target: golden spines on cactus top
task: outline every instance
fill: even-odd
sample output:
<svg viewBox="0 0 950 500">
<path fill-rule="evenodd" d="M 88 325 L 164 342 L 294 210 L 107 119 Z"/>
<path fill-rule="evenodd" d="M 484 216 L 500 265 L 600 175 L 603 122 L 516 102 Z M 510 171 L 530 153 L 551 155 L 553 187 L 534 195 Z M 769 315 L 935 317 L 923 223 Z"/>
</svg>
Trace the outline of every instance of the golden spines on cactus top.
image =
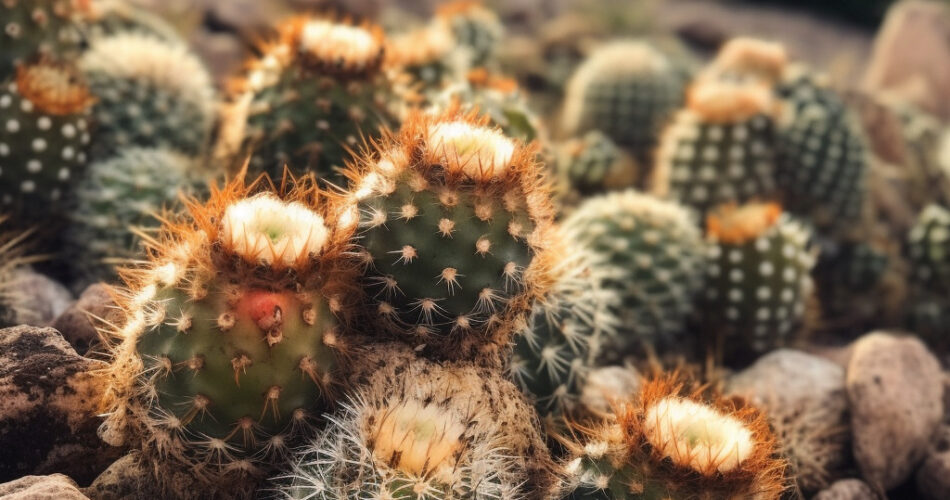
<svg viewBox="0 0 950 500">
<path fill-rule="evenodd" d="M 471 349 L 495 349 L 506 344 L 537 298 L 544 297 L 552 281 L 549 270 L 555 257 L 549 250 L 553 218 L 550 186 L 543 169 L 536 161 L 537 146 L 526 146 L 486 126 L 486 118 L 451 110 L 437 117 L 415 112 L 397 133 L 387 134 L 377 145 L 377 152 L 366 155 L 347 172 L 352 189 L 342 197 L 340 220 L 357 235 L 363 261 L 367 308 L 385 329 L 414 344 L 426 346 L 448 356 L 471 356 Z"/>
<path fill-rule="evenodd" d="M 110 386 L 105 395 L 109 413 L 102 436 L 108 441 L 140 447 L 158 472 L 168 467 L 185 467 L 210 484 L 265 472 L 311 431 L 310 421 L 332 403 L 339 380 L 338 363 L 349 351 L 340 331 L 349 313 L 348 298 L 353 296 L 354 269 L 342 256 L 347 243 L 333 217 L 324 213 L 313 179 L 290 180 L 277 189 L 260 182 L 247 186 L 242 176 L 211 194 L 207 202 L 189 200 L 187 214 L 167 217 L 158 236 L 146 240 L 147 261 L 143 266 L 121 271 L 128 287 L 114 294 L 124 318 L 106 335 L 113 342 Z M 162 485 L 171 492 L 174 485 Z"/>
<path fill-rule="evenodd" d="M 788 62 L 788 56 L 784 46 L 780 43 L 745 37 L 739 37 L 730 40 L 723 45 L 708 68 L 704 71 L 704 75 L 730 79 L 752 78 L 770 85 L 776 84 L 782 77 Z"/>
<path fill-rule="evenodd" d="M 702 390 L 687 389 L 676 375 L 665 375 L 645 383 L 639 393 L 617 406 L 606 423 L 574 424 L 572 431 L 581 441 L 561 438 L 575 458 L 568 464 L 568 471 L 575 477 L 575 498 L 645 499 L 731 499 L 777 499 L 784 488 L 783 475 L 787 464 L 777 456 L 776 442 L 764 414 L 733 399 L 724 399 L 717 395 L 704 395 Z"/>
</svg>

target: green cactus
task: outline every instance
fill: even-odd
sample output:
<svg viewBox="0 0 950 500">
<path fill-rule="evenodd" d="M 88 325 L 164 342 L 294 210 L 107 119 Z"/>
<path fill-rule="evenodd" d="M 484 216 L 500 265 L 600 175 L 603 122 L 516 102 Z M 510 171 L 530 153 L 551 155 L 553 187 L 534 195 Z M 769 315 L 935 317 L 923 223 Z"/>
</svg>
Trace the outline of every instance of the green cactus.
<svg viewBox="0 0 950 500">
<path fill-rule="evenodd" d="M 820 231 L 847 231 L 860 222 L 868 194 L 869 154 L 861 124 L 835 92 L 820 82 L 817 77 L 803 70 L 790 69 L 778 91 L 787 105 L 778 130 L 778 160 L 775 171 L 786 209 L 795 214 L 809 218 Z"/>
<path fill-rule="evenodd" d="M 687 78 L 684 73 L 661 52 L 647 43 L 638 41 L 624 41 L 610 44 L 598 49 L 575 72 L 567 86 L 563 114 L 562 131 L 569 136 L 579 136 L 590 130 L 601 130 L 617 144 L 628 149 L 637 161 L 645 165 L 651 164 L 652 156 L 662 129 L 684 101 Z"/>
<path fill-rule="evenodd" d="M 614 190 L 619 190 L 632 187 L 638 178 L 638 170 L 635 162 L 606 135 L 596 130 L 587 133 L 582 137 L 563 142 L 556 147 L 554 163 L 559 190 L 563 192 L 575 193 L 581 197 L 599 194 Z"/>
<path fill-rule="evenodd" d="M 329 420 L 328 427 L 294 457 L 290 471 L 277 479 L 274 498 L 285 499 L 328 498 L 424 500 L 459 498 L 551 498 L 553 464 L 540 437 L 533 411 L 513 385 L 494 372 L 464 364 L 441 364 L 418 358 L 404 346 L 382 343 L 366 355 L 365 366 L 372 370 L 385 363 L 380 369 L 385 376 L 372 374 Z"/>
<path fill-rule="evenodd" d="M 117 340 L 106 402 L 112 407 L 102 435 L 109 442 L 131 444 L 152 461 L 160 485 L 164 467 L 186 467 L 198 478 L 219 486 L 232 479 L 265 473 L 309 432 L 312 420 L 331 404 L 335 390 L 337 358 L 346 350 L 338 331 L 347 289 L 353 281 L 338 264 L 342 243 L 334 238 L 323 218 L 304 204 L 312 199 L 312 188 L 298 188 L 280 197 L 267 191 L 250 197 L 241 177 L 222 190 L 215 190 L 206 204 L 189 203 L 190 218 L 166 224 L 158 236 L 147 243 L 148 265 L 124 274 L 130 287 L 118 302 L 125 319 L 118 323 Z"/>
<path fill-rule="evenodd" d="M 167 43 L 185 43 L 173 26 L 159 16 L 145 9 L 129 3 L 124 0 L 91 0 L 83 13 L 83 20 L 82 29 L 86 38 L 92 40 L 130 32 L 152 36 Z"/>
<path fill-rule="evenodd" d="M 666 195 L 696 210 L 702 217 L 709 210 L 723 203 L 768 199 L 775 194 L 775 132 L 771 115 L 773 103 L 769 88 L 762 85 L 702 80 L 691 89 L 688 106 L 677 114 L 661 138 L 652 180 L 652 191 L 657 194 Z"/>
<path fill-rule="evenodd" d="M 482 67 L 490 64 L 497 49 L 504 37 L 504 27 L 495 13 L 484 7 L 479 1 L 460 0 L 441 5 L 437 12 L 437 16 L 434 22 L 443 23 L 456 41 L 457 50 L 462 50 L 466 51 L 465 57 L 471 67 Z"/>
<path fill-rule="evenodd" d="M 573 490 L 570 498 L 580 500 L 700 500 L 754 498 L 777 499 L 784 488 L 783 480 L 784 462 L 776 457 L 775 441 L 764 414 L 749 408 L 737 408 L 734 403 L 717 396 L 707 400 L 696 393 L 688 394 L 667 377 L 647 382 L 637 395 L 630 395 L 636 403 L 627 403 L 614 408 L 609 418 L 594 427 L 575 425 L 570 438 L 563 438 L 573 458 L 566 467 Z"/>
<path fill-rule="evenodd" d="M 129 262 L 138 255 L 138 239 L 132 229 L 153 230 L 160 225 L 158 217 L 162 210 L 179 208 L 179 194 L 195 195 L 200 192 L 200 177 L 197 160 L 166 149 L 131 148 L 121 151 L 119 155 L 90 165 L 86 174 L 76 187 L 75 205 L 69 216 L 71 223 L 66 232 L 66 239 L 71 255 L 76 256 L 74 270 L 81 288 L 94 281 L 111 281 L 116 277 L 114 265 Z"/>
<path fill-rule="evenodd" d="M 614 271 L 606 274 L 603 286 L 618 296 L 619 302 L 614 311 L 620 322 L 618 335 L 604 340 L 610 347 L 603 350 L 606 356 L 622 356 L 642 347 L 664 350 L 674 346 L 682 347 L 685 323 L 691 312 L 695 296 L 702 284 L 702 269 L 704 246 L 697 224 L 688 211 L 674 203 L 660 200 L 631 190 L 590 198 L 577 208 L 564 222 L 572 239 L 604 260 Z"/>
<path fill-rule="evenodd" d="M 92 150 L 93 158 L 99 160 L 115 155 L 118 151 L 132 146 L 174 149 L 190 155 L 200 154 L 207 145 L 216 109 L 215 94 L 209 72 L 202 63 L 184 44 L 164 41 L 144 33 L 127 32 L 93 40 L 90 49 L 80 58 L 79 65 L 90 84 L 93 94 L 99 99 L 94 111 L 97 124 Z"/>
<path fill-rule="evenodd" d="M 705 288 L 701 321 L 704 328 L 711 332 L 708 342 L 715 342 L 717 354 L 731 360 L 741 360 L 751 354 L 766 352 L 791 340 L 792 334 L 805 326 L 807 308 L 814 288 L 810 276 L 815 259 L 810 247 L 810 235 L 801 224 L 792 219 L 775 204 L 749 204 L 738 207 L 724 206 L 709 216 L 707 230 L 709 241 Z"/>
<path fill-rule="evenodd" d="M 241 166 L 250 154 L 250 172 L 267 174 L 278 179 L 286 165 L 295 173 L 314 172 L 322 179 L 345 187 L 341 171 L 345 164 L 364 143 L 380 136 L 380 127 L 394 124 L 395 118 L 389 108 L 393 101 L 386 78 L 380 70 L 384 45 L 380 29 L 369 25 L 355 26 L 319 18 L 294 18 L 280 27 L 281 39 L 265 49 L 262 57 L 252 62 L 223 119 L 223 130 L 218 147 L 219 153 Z"/>
<path fill-rule="evenodd" d="M 932 203 L 922 211 L 908 235 L 906 244 L 909 267 L 909 294 L 907 322 L 910 329 L 927 340 L 934 347 L 944 349 L 950 345 L 946 339 L 950 331 L 947 327 L 949 319 L 947 295 L 950 291 L 950 222 L 950 210 Z"/>
<path fill-rule="evenodd" d="M 481 349 L 495 349 L 508 344 L 511 335 L 545 289 L 549 236 L 553 217 L 550 195 L 541 166 L 535 162 L 535 148 L 524 147 L 471 115 L 450 114 L 433 117 L 418 113 L 407 122 L 399 134 L 380 146 L 380 156 L 362 160 L 365 167 L 352 172 L 354 205 L 351 210 L 360 214 L 358 237 L 365 269 L 363 280 L 369 307 L 388 331 L 398 333 L 408 342 L 451 357 L 475 356 Z"/>
<path fill-rule="evenodd" d="M 497 77 L 482 71 L 474 71 L 469 74 L 467 82 L 450 85 L 435 97 L 433 108 L 443 111 L 459 105 L 465 111 L 475 108 L 482 114 L 490 117 L 490 125 L 499 127 L 507 136 L 527 142 L 540 138 L 543 134 L 542 125 L 537 115 L 531 110 L 525 97 L 519 90 L 515 81 L 509 79 Z"/>
<path fill-rule="evenodd" d="M 17 64 L 31 62 L 35 58 L 64 53 L 79 47 L 81 36 L 74 18 L 76 14 L 72 0 L 3 0 L 0 4 L 0 27 L 4 30 L 0 33 L 3 49 L 0 53 L 0 81 L 14 77 Z"/>
<path fill-rule="evenodd" d="M 511 377 L 534 404 L 537 411 L 544 418 L 554 417 L 571 411 L 578 402 L 588 374 L 595 366 L 594 362 L 600 354 L 602 338 L 614 336 L 618 321 L 610 311 L 617 306 L 616 293 L 602 286 L 607 275 L 612 272 L 599 259 L 598 255 L 573 242 L 568 233 L 559 240 L 567 242 L 554 272 L 555 282 L 546 300 L 537 302 L 526 327 L 517 338 L 509 367 Z"/>
<path fill-rule="evenodd" d="M 910 195 L 917 206 L 924 207 L 930 203 L 937 203 L 946 206 L 950 203 L 950 171 L 940 164 L 939 154 L 944 140 L 945 129 L 937 118 L 911 105 L 905 104 L 891 103 L 891 107 L 900 122 L 907 157 L 906 166 L 910 172 L 911 190 Z"/>
<path fill-rule="evenodd" d="M 0 209 L 12 215 L 11 223 L 15 225 L 30 224 L 63 214 L 68 197 L 77 179 L 81 178 L 86 166 L 86 153 L 90 140 L 89 125 L 92 100 L 86 87 L 71 66 L 52 63 L 41 63 L 36 65 L 20 66 L 16 79 L 7 81 L 0 86 Z"/>
</svg>

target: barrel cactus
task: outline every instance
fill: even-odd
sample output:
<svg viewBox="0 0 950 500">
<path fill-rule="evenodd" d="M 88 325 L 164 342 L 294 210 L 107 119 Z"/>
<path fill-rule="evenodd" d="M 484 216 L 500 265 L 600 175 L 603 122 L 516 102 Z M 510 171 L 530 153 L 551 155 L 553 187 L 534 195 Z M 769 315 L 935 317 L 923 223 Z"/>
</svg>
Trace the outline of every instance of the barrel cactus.
<svg viewBox="0 0 950 500">
<path fill-rule="evenodd" d="M 238 167 L 250 156 L 250 172 L 267 173 L 278 179 L 286 165 L 296 174 L 312 172 L 325 181 L 344 185 L 345 178 L 339 173 L 363 141 L 378 137 L 381 126 L 392 125 L 395 120 L 388 107 L 394 100 L 388 96 L 389 86 L 381 68 L 385 43 L 380 28 L 370 24 L 356 25 L 318 17 L 297 17 L 279 26 L 280 38 L 262 49 L 262 56 L 250 62 L 247 72 L 238 82 L 224 114 L 218 152 Z"/>
<path fill-rule="evenodd" d="M 786 462 L 776 457 L 776 443 L 765 415 L 753 408 L 740 406 L 734 401 L 717 396 L 705 397 L 700 392 L 687 390 L 672 377 L 667 376 L 646 382 L 632 401 L 615 408 L 613 418 L 593 427 L 577 425 L 573 434 L 582 438 L 581 442 L 565 439 L 574 457 L 568 466 L 575 486 L 572 499 L 644 500 L 665 499 L 760 499 L 777 500 L 784 488 L 783 476 Z"/>
<path fill-rule="evenodd" d="M 708 251 L 702 323 L 709 335 L 708 341 L 728 360 L 739 361 L 752 354 L 760 354 L 788 342 L 794 333 L 807 325 L 810 301 L 814 289 L 810 275 L 815 259 L 810 246 L 810 234 L 804 226 L 783 212 L 777 204 L 750 203 L 742 206 L 729 205 L 720 207 L 707 218 Z"/>
<path fill-rule="evenodd" d="M 631 190 L 589 198 L 565 220 L 564 225 L 583 248 L 597 255 L 611 267 L 612 272 L 605 273 L 604 287 L 617 295 L 619 302 L 613 311 L 620 319 L 619 333 L 605 341 L 611 347 L 604 349 L 604 355 L 627 355 L 642 347 L 659 350 L 682 345 L 685 323 L 691 312 L 695 297 L 702 285 L 704 244 L 694 217 L 684 207 Z"/>
<path fill-rule="evenodd" d="M 519 91 L 518 84 L 514 80 L 489 73 L 483 69 L 470 71 L 465 81 L 449 85 L 434 98 L 433 107 L 436 111 L 450 109 L 455 105 L 464 110 L 477 109 L 481 113 L 490 117 L 490 124 L 501 128 L 505 135 L 528 142 L 542 137 L 544 133 L 540 119 L 529 106 L 525 95 Z"/>
<path fill-rule="evenodd" d="M 78 3 L 70 0 L 4 0 L 0 5 L 0 25 L 3 31 L 0 37 L 3 49 L 0 53 L 0 81 L 15 76 L 17 64 L 28 62 L 33 58 L 48 56 L 78 49 L 81 37 L 76 21 L 78 14 L 76 7 Z"/>
<path fill-rule="evenodd" d="M 562 132 L 568 136 L 579 136 L 591 130 L 600 130 L 621 146 L 627 148 L 638 162 L 649 165 L 659 136 L 664 126 L 684 101 L 687 79 L 683 72 L 659 50 L 643 41 L 623 41 L 609 44 L 598 49 L 576 70 L 568 84 L 563 109 Z"/>
<path fill-rule="evenodd" d="M 419 113 L 409 118 L 400 131 L 379 144 L 379 151 L 366 157 L 348 173 L 353 188 L 346 196 L 343 218 L 353 226 L 358 237 L 367 307 L 385 330 L 427 351 L 454 358 L 494 353 L 507 344 L 536 299 L 543 297 L 549 285 L 549 242 L 553 219 L 551 197 L 542 166 L 536 162 L 536 148 L 524 145 L 485 125 L 486 121 L 475 114 L 447 113 L 436 117 Z"/>
<path fill-rule="evenodd" d="M 922 211 L 908 235 L 906 245 L 909 264 L 909 298 L 908 325 L 914 332 L 922 336 L 937 348 L 945 348 L 949 345 L 946 339 L 948 332 L 947 294 L 950 289 L 948 285 L 950 277 L 950 254 L 947 250 L 950 242 L 950 210 L 932 203 Z"/>
<path fill-rule="evenodd" d="M 463 50 L 469 65 L 475 67 L 484 66 L 492 62 L 493 57 L 504 36 L 504 28 L 496 14 L 476 0 L 456 0 L 442 5 L 437 9 L 435 23 L 443 23 L 448 31 L 452 33 L 457 46 L 456 50 Z"/>
<path fill-rule="evenodd" d="M 5 82 L 0 87 L 0 209 L 12 215 L 11 223 L 22 227 L 49 217 L 62 215 L 68 196 L 86 168 L 87 150 L 90 140 L 90 109 L 94 100 L 85 84 L 72 66 L 60 63 L 42 62 L 36 64 L 20 66 L 16 78 Z"/>
<path fill-rule="evenodd" d="M 651 182 L 654 193 L 671 197 L 693 208 L 702 215 L 719 204 L 771 198 L 775 190 L 775 141 L 773 117 L 774 103 L 770 89 L 766 86 L 752 83 L 720 81 L 706 78 L 695 83 L 690 92 L 687 106 L 677 114 L 662 136 Z"/>
<path fill-rule="evenodd" d="M 752 79 L 771 86 L 776 85 L 783 76 L 788 62 L 788 56 L 783 45 L 776 42 L 746 37 L 737 37 L 726 42 L 720 49 L 711 64 L 705 69 L 704 74 L 718 78 L 735 80 Z"/>
<path fill-rule="evenodd" d="M 635 161 L 602 132 L 593 130 L 580 137 L 569 140 L 555 146 L 554 159 L 554 167 L 559 190 L 569 195 L 575 193 L 580 197 L 593 195 L 633 187 L 638 178 L 638 169 Z"/>
<path fill-rule="evenodd" d="M 391 36 L 386 45 L 385 65 L 398 75 L 395 79 L 397 91 L 400 99 L 412 104 L 423 105 L 435 99 L 444 86 L 452 82 L 462 79 L 469 68 L 469 59 L 464 51 L 454 50 L 457 43 L 450 29 L 442 23 L 431 23 L 424 26 Z"/>
<path fill-rule="evenodd" d="M 555 486 L 554 465 L 540 436 L 533 411 L 514 386 L 494 372 L 464 364 L 440 364 L 417 358 L 411 350 L 401 345 L 381 344 L 362 358 L 367 370 L 378 371 L 365 377 L 362 384 L 329 420 L 329 426 L 295 456 L 291 471 L 278 479 L 275 497 L 285 499 L 328 498 L 385 498 L 413 500 L 516 498 L 550 498 Z"/>
<path fill-rule="evenodd" d="M 115 345 L 106 402 L 110 409 L 101 435 L 109 443 L 123 443 L 139 448 L 155 473 L 154 479 L 170 495 L 180 495 L 162 471 L 184 469 L 213 488 L 232 480 L 255 480 L 309 434 L 313 420 L 331 403 L 340 380 L 337 374 L 338 358 L 348 350 L 339 332 L 353 280 L 340 257 L 344 241 L 334 233 L 334 225 L 310 208 L 314 201 L 313 182 L 300 181 L 278 193 L 246 186 L 241 177 L 221 189 L 214 189 L 207 203 L 190 202 L 188 213 L 165 224 L 157 237 L 147 240 L 147 263 L 123 273 L 128 288 L 115 294 L 124 317 L 108 335 Z"/>
<path fill-rule="evenodd" d="M 99 100 L 94 110 L 97 126 L 92 152 L 96 160 L 104 159 L 115 154 L 122 149 L 133 146 L 175 149 L 185 154 L 198 154 L 207 146 L 216 110 L 215 94 L 209 73 L 203 64 L 184 44 L 167 42 L 144 33 L 124 32 L 112 36 L 95 39 L 79 61 L 80 67 L 89 82 L 91 90 Z"/>
<path fill-rule="evenodd" d="M 121 151 L 117 156 L 90 164 L 86 175 L 77 183 L 74 206 L 69 215 L 71 222 L 66 233 L 67 244 L 75 257 L 74 273 L 82 285 L 101 280 L 112 281 L 115 277 L 115 265 L 128 263 L 138 256 L 136 229 L 150 231 L 160 226 L 159 217 L 163 210 L 179 208 L 179 194 L 195 195 L 200 191 L 202 178 L 198 160 L 167 149 L 143 148 L 130 148 Z"/>
</svg>

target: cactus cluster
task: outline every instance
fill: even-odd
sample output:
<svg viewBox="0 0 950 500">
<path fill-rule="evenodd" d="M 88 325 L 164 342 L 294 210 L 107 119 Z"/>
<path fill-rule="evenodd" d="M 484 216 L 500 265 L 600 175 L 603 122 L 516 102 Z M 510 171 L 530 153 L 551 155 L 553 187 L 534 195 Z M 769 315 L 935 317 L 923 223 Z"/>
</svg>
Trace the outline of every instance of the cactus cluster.
<svg viewBox="0 0 950 500">
<path fill-rule="evenodd" d="M 788 342 L 793 334 L 808 318 L 806 314 L 814 289 L 810 273 L 815 260 L 810 244 L 810 233 L 774 203 L 764 204 L 753 203 L 740 206 L 730 205 L 721 207 L 707 217 L 708 246 L 702 324 L 711 336 L 707 341 L 715 344 L 717 353 L 728 358 L 740 358 L 750 353 L 760 354 Z"/>
<path fill-rule="evenodd" d="M 253 476 L 267 471 L 276 458 L 284 457 L 311 430 L 308 422 L 329 405 L 338 381 L 335 377 L 336 361 L 346 350 L 340 331 L 346 293 L 354 281 L 340 256 L 342 245 L 332 223 L 313 210 L 313 183 L 302 182 L 280 194 L 268 191 L 255 195 L 240 178 L 220 190 L 213 190 L 207 203 L 190 202 L 188 216 L 166 226 L 158 237 L 148 242 L 149 264 L 124 273 L 129 290 L 117 298 L 126 317 L 119 325 L 108 398 L 110 410 L 103 437 L 112 443 L 128 443 L 140 447 L 147 458 L 175 463 L 192 470 L 197 477 L 216 482 L 229 477 Z"/>
<path fill-rule="evenodd" d="M 776 446 L 765 416 L 753 408 L 737 406 L 735 402 L 715 397 L 708 400 L 697 392 L 690 392 L 669 376 L 647 382 L 631 402 L 617 407 L 612 419 L 593 427 L 578 425 L 574 432 L 584 437 L 580 443 L 570 442 L 573 459 L 567 468 L 577 486 L 573 499 L 711 499 L 777 498 L 783 489 L 784 461 L 775 457 Z"/>
<path fill-rule="evenodd" d="M 218 154 L 234 165 L 242 165 L 249 156 L 251 173 L 265 173 L 279 179 L 286 165 L 296 174 L 313 172 L 326 181 L 342 185 L 345 180 L 340 172 L 363 142 L 379 136 L 381 126 L 395 125 L 396 117 L 389 108 L 393 103 L 389 83 L 382 71 L 384 44 L 382 30 L 371 24 L 356 25 L 328 18 L 303 16 L 287 21 L 279 27 L 279 39 L 264 46 L 260 57 L 250 61 L 245 75 L 236 82 L 227 111 L 222 118 L 222 130 L 217 148 Z"/>
<path fill-rule="evenodd" d="M 417 114 L 406 122 L 399 134 L 381 143 L 379 153 L 363 160 L 348 173 L 355 190 L 349 195 L 347 212 L 358 232 L 367 307 L 381 327 L 415 345 L 453 357 L 477 349 L 506 346 L 516 322 L 530 311 L 533 300 L 543 294 L 549 283 L 549 241 L 554 213 L 542 166 L 536 162 L 536 150 L 507 137 L 472 113 L 450 112 L 435 118 Z"/>
<path fill-rule="evenodd" d="M 604 352 L 613 356 L 630 354 L 643 347 L 661 349 L 682 344 L 686 321 L 692 310 L 695 297 L 702 285 L 704 245 L 695 219 L 683 207 L 631 190 L 589 198 L 565 220 L 564 225 L 583 248 L 597 255 L 610 265 L 611 272 L 605 273 L 603 286 L 615 294 L 618 300 L 613 312 L 621 319 L 618 334 L 604 341 L 611 347 Z"/>
</svg>

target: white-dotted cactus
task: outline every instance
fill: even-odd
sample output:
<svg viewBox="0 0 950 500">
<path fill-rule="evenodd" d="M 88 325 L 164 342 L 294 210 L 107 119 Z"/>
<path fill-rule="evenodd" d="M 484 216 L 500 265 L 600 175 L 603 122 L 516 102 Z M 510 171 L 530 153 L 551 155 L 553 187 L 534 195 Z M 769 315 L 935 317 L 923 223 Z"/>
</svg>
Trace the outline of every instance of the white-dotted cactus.
<svg viewBox="0 0 950 500">
<path fill-rule="evenodd" d="M 76 5 L 82 3 L 69 0 L 5 0 L 0 3 L 0 44 L 3 48 L 0 52 L 0 82 L 15 75 L 17 65 L 38 58 L 74 51 L 78 48 L 81 37 L 76 21 L 77 13 Z"/>
<path fill-rule="evenodd" d="M 907 238 L 910 290 L 908 306 L 908 325 L 911 330 L 927 339 L 934 347 L 945 348 L 949 345 L 947 339 L 950 330 L 947 326 L 950 319 L 947 296 L 950 291 L 950 210 L 935 204 L 926 207 L 918 217 Z"/>
</svg>

